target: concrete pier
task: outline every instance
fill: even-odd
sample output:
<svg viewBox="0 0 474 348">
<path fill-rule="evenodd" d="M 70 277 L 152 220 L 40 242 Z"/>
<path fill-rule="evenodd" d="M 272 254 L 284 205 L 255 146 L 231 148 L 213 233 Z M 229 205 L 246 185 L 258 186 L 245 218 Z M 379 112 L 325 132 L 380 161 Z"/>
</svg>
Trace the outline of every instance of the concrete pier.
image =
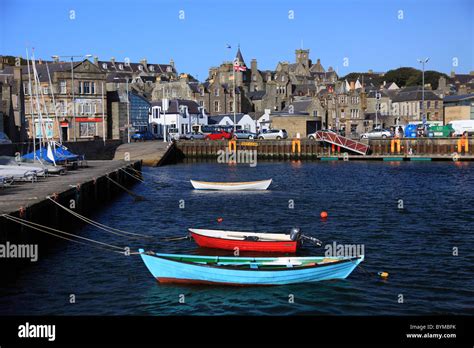
<svg viewBox="0 0 474 348">
<path fill-rule="evenodd" d="M 174 153 L 174 143 L 169 143 L 161 141 L 144 141 L 142 142 L 135 142 L 123 144 L 118 147 L 115 153 L 114 160 L 127 160 L 134 161 L 141 160 L 144 166 L 158 166 L 170 162 L 172 162 Z"/>
<path fill-rule="evenodd" d="M 5 214 L 64 231 L 73 233 L 84 223 L 46 198 L 53 195 L 56 201 L 82 215 L 87 216 L 92 215 L 112 200 L 115 196 L 127 194 L 124 189 L 118 186 L 130 187 L 138 181 L 126 172 L 136 174 L 136 171 L 141 171 L 141 162 L 137 161 L 88 161 L 88 167 L 80 168 L 70 171 L 65 175 L 39 178 L 38 182 L 17 184 L 11 187 L 0 189 L 0 215 Z M 69 243 L 57 238 L 6 219 L 1 215 L 0 220 L 0 244 L 34 244 L 38 245 L 40 258 L 45 257 L 51 248 L 59 243 Z M 30 264 L 28 260 L 16 259 L 1 259 L 0 268 L 6 275 L 15 276 L 16 270 Z"/>
</svg>

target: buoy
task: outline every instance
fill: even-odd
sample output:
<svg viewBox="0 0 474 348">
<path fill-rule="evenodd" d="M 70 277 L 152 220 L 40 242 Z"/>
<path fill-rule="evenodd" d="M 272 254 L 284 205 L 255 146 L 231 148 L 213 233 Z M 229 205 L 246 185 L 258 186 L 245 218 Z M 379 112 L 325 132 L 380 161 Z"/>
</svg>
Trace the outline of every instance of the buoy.
<svg viewBox="0 0 474 348">
<path fill-rule="evenodd" d="M 384 278 L 388 278 L 389 274 L 388 272 L 379 272 L 378 274 L 380 277 L 386 279 Z"/>
<path fill-rule="evenodd" d="M 322 211 L 320 214 L 320 216 L 322 219 L 326 219 L 328 217 L 328 213 L 326 211 Z"/>
<path fill-rule="evenodd" d="M 220 217 L 218 219 L 217 217 L 217 222 L 220 223 L 224 220 L 222 219 L 224 218 Z"/>
</svg>

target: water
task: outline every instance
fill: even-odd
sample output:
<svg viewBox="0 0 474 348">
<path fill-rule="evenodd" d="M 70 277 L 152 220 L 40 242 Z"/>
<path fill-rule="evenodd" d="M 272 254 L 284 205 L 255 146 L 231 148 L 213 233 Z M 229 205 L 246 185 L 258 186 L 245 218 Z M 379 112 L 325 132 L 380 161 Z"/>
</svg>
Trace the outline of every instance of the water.
<svg viewBox="0 0 474 348">
<path fill-rule="evenodd" d="M 62 244 L 46 257 L 38 262 L 0 289 L 0 314 L 69 315 L 289 315 L 313 314 L 382 315 L 472 314 L 474 309 L 474 258 L 474 163 L 464 163 L 302 162 L 259 162 L 256 168 L 197 162 L 157 168 L 145 168 L 146 172 L 157 177 L 133 188 L 135 192 L 147 197 L 148 201 L 136 202 L 125 194 L 92 217 L 110 226 L 160 237 L 184 236 L 188 227 L 201 227 L 264 231 L 286 231 L 294 225 L 327 243 L 364 244 L 366 258 L 362 265 L 365 271 L 357 269 L 345 280 L 262 288 L 158 285 L 137 255 L 123 256 L 67 242 Z M 125 241 L 119 237 L 85 226 L 80 231 L 81 235 L 117 245 L 127 245 L 171 253 L 202 253 L 192 241 L 166 242 Z M 275 179 L 269 191 L 232 193 L 192 191 L 188 179 L 215 181 L 245 181 L 269 178 Z M 324 222 L 318 216 L 322 210 L 328 211 L 330 217 Z M 381 271 L 389 272 L 389 278 L 383 281 L 376 274 Z M 324 249 L 307 249 L 305 253 L 322 254 Z M 404 211 L 397 208 L 399 199 L 403 199 Z M 75 304 L 69 303 L 71 293 L 75 295 Z M 294 200 L 294 209 L 289 209 L 289 200 Z M 453 248 L 458 248 L 459 256 L 453 256 Z M 185 208 L 179 209 L 180 200 L 184 200 Z M 294 303 L 289 303 L 289 294 L 294 295 Z M 185 304 L 179 303 L 180 295 L 184 295 Z M 219 224 L 215 221 L 219 216 L 224 220 Z"/>
</svg>

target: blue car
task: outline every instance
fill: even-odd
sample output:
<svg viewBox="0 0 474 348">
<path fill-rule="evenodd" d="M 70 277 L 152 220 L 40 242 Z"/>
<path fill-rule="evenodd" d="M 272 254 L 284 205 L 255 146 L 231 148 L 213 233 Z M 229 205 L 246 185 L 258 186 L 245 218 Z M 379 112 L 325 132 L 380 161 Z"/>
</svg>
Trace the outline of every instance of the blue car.
<svg viewBox="0 0 474 348">
<path fill-rule="evenodd" d="M 150 132 L 146 131 L 139 131 L 137 132 L 131 136 L 131 139 L 135 141 L 135 142 L 138 141 L 155 140 L 156 139 L 155 135 Z"/>
</svg>

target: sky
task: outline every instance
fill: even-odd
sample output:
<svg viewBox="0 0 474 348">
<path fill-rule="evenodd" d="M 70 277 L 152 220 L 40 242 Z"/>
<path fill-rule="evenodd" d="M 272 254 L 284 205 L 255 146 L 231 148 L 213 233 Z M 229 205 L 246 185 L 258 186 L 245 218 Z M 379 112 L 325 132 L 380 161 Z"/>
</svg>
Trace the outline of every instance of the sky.
<svg viewBox="0 0 474 348">
<path fill-rule="evenodd" d="M 91 54 L 104 61 L 114 57 L 118 62 L 128 58 L 134 63 L 145 57 L 149 63 L 167 63 L 173 58 L 178 71 L 189 73 L 201 80 L 207 79 L 209 68 L 234 59 L 238 44 L 248 66 L 252 58 L 257 58 L 259 70 L 274 69 L 279 61 L 295 62 L 295 49 L 303 47 L 310 50 L 310 57 L 315 63 L 318 57 L 325 68 L 332 66 L 341 77 L 350 72 L 383 71 L 404 66 L 420 67 L 417 58 L 430 57 L 426 70 L 436 70 L 448 73 L 453 70 L 459 73 L 468 73 L 474 70 L 474 0 L 234 0 L 113 0 L 0 0 L 0 55 L 26 56 L 26 49 L 34 48 L 36 58 L 51 59 L 51 55 L 82 55 Z"/>
</svg>

